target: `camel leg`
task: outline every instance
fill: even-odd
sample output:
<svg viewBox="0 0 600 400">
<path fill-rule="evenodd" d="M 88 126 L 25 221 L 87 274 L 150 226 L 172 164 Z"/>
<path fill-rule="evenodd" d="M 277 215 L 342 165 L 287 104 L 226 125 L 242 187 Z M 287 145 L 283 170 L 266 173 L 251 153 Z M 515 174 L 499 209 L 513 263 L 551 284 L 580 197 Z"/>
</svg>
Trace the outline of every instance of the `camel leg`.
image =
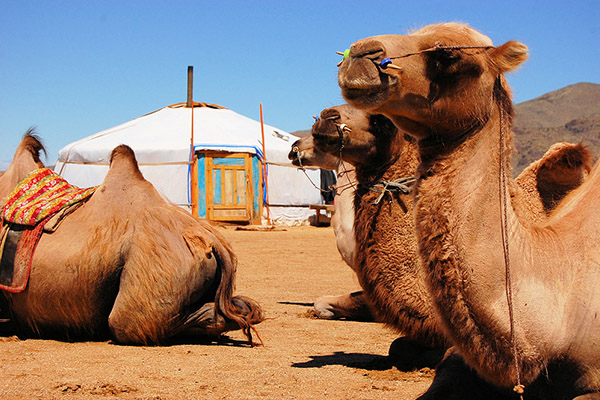
<svg viewBox="0 0 600 400">
<path fill-rule="evenodd" d="M 444 356 L 445 348 L 439 347 L 432 347 L 424 345 L 407 337 L 400 337 L 392 342 L 390 346 L 388 355 L 390 360 L 399 370 L 406 371 L 427 367 L 432 368 L 436 367 L 440 362 Z"/>
<path fill-rule="evenodd" d="M 345 318 L 350 320 L 363 321 L 373 321 L 373 317 L 367 305 L 362 290 L 345 295 L 335 296 L 323 296 L 318 298 L 314 303 L 314 312 L 318 318 L 327 319 L 338 319 Z"/>
<path fill-rule="evenodd" d="M 512 400 L 516 399 L 515 394 L 509 389 L 505 389 L 494 386 L 481 378 L 473 369 L 466 365 L 461 357 L 453 348 L 449 348 L 446 352 L 442 361 L 436 368 L 436 375 L 429 389 L 416 400 L 479 400 L 483 399 L 490 400 Z"/>
<path fill-rule="evenodd" d="M 215 315 L 215 302 L 210 302 L 205 304 L 196 311 L 190 314 L 184 322 L 180 333 L 184 335 L 199 335 L 213 337 L 217 337 L 226 332 L 231 331 L 240 330 L 239 324 L 235 321 L 224 317 L 220 314 Z M 248 315 L 254 312 L 253 310 L 260 310 L 260 306 L 253 300 L 244 296 L 234 296 L 231 301 L 236 308 L 241 311 L 243 315 Z M 257 316 L 250 316 L 250 323 L 258 323 L 264 319 L 262 312 L 259 311 Z"/>
</svg>

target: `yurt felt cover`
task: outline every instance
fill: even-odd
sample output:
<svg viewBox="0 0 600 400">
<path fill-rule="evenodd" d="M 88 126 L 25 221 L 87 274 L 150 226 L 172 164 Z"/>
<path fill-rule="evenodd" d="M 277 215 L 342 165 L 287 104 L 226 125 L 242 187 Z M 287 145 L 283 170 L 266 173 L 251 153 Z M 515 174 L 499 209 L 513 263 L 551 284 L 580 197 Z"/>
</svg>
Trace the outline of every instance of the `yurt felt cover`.
<svg viewBox="0 0 600 400">
<path fill-rule="evenodd" d="M 191 202 L 190 171 L 191 115 L 192 109 L 179 105 L 166 107 L 69 144 L 60 150 L 55 170 L 74 186 L 87 187 L 99 185 L 107 173 L 112 150 L 119 145 L 126 144 L 133 149 L 144 177 L 151 182 L 162 195 L 177 205 L 189 207 Z M 277 128 L 264 124 L 266 159 L 268 166 L 269 209 L 272 221 L 305 221 L 314 211 L 308 209 L 306 205 L 322 203 L 320 193 L 301 171 L 292 166 L 287 157 L 293 142 L 299 138 Z M 263 159 L 262 148 L 261 123 L 225 108 L 205 104 L 201 107 L 194 107 L 194 151 L 211 150 L 256 154 Z M 320 182 L 319 171 L 307 171 L 311 179 L 318 186 Z"/>
</svg>

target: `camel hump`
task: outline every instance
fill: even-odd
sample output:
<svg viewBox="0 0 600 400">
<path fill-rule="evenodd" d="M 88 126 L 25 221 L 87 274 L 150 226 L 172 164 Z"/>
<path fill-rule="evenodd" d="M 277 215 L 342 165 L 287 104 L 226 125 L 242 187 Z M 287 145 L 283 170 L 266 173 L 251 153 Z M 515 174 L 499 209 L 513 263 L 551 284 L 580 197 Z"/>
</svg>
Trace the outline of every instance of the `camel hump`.
<svg viewBox="0 0 600 400">
<path fill-rule="evenodd" d="M 15 156 L 20 155 L 29 154 L 37 164 L 41 162 L 41 156 L 42 151 L 47 157 L 47 152 L 40 138 L 33 127 L 30 127 L 23 136 L 21 142 L 16 151 Z"/>
<path fill-rule="evenodd" d="M 144 180 L 143 176 L 139 168 L 133 149 L 126 145 L 119 145 L 112 151 L 110 159 L 110 166 L 108 174 L 118 174 L 122 173 L 140 179 Z"/>
<path fill-rule="evenodd" d="M 538 172 L 538 185 L 542 185 L 553 186 L 557 185 L 572 189 L 579 186 L 588 175 L 591 170 L 591 162 L 592 156 L 589 150 L 580 143 L 576 144 L 562 142 L 552 145 L 541 159 Z"/>
<path fill-rule="evenodd" d="M 523 193 L 527 193 L 525 201 L 532 207 L 530 211 L 536 209 L 541 212 L 540 216 L 545 217 L 558 206 L 569 193 L 580 186 L 586 179 L 590 173 L 592 156 L 589 150 L 581 144 L 574 144 L 562 142 L 552 145 L 542 158 L 533 162 L 526 168 L 522 172 L 516 180 L 517 185 L 523 189 Z"/>
</svg>

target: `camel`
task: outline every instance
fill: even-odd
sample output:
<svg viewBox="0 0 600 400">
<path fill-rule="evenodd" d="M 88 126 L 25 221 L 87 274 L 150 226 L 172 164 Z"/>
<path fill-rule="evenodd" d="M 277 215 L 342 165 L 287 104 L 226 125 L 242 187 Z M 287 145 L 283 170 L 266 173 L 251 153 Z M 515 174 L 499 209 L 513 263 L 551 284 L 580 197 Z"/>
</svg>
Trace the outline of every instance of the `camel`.
<svg viewBox="0 0 600 400">
<path fill-rule="evenodd" d="M 336 171 L 337 181 L 335 189 L 334 206 L 334 212 L 331 218 L 331 224 L 333 228 L 339 253 L 348 266 L 354 270 L 355 248 L 355 241 L 353 227 L 354 219 L 353 200 L 356 181 L 353 167 L 330 154 L 319 151 L 314 145 L 312 135 L 308 135 L 294 142 L 288 155 L 293 165 L 300 167 L 311 166 Z M 373 318 L 364 298 L 363 290 L 348 294 L 333 296 L 329 295 L 320 297 L 315 300 L 313 308 L 316 316 L 323 319 L 345 319 L 363 321 L 372 321 Z"/>
<path fill-rule="evenodd" d="M 463 24 L 447 23 L 428 26 L 408 35 L 382 35 L 356 41 L 339 67 L 338 81 L 343 97 L 355 107 L 386 115 L 402 130 L 416 138 L 420 161 L 415 188 L 415 229 L 426 280 L 445 335 L 464 359 L 481 377 L 502 388 L 511 388 L 529 398 L 591 400 L 600 398 L 600 321 L 597 317 L 600 307 L 600 296 L 596 289 L 600 281 L 599 248 L 600 218 L 593 210 L 600 191 L 600 167 L 596 163 L 585 180 L 562 199 L 545 219 L 531 223 L 518 210 L 516 196 L 508 196 L 515 188 L 508 176 L 510 169 L 508 154 L 511 148 L 513 110 L 511 96 L 504 74 L 516 69 L 527 57 L 527 46 L 513 40 L 496 47 L 488 37 Z M 567 156 L 560 166 L 568 170 L 574 165 Z M 452 393 L 443 393 L 439 398 L 452 398 Z"/>
<path fill-rule="evenodd" d="M 9 303 L 11 319 L 20 335 L 78 340 L 110 337 L 114 342 L 122 344 L 159 345 L 167 343 L 175 337 L 217 337 L 227 331 L 242 329 L 251 344 L 253 326 L 264 319 L 262 310 L 258 303 L 244 296 L 233 296 L 237 259 L 229 243 L 215 228 L 193 217 L 186 211 L 164 200 L 140 172 L 133 151 L 123 144 L 112 151 L 110 168 L 103 182 L 89 199 L 66 217 L 54 232 L 42 234 L 33 258 L 28 285 L 21 293 L 2 292 Z M 44 147 L 33 131 L 29 130 L 24 136 L 7 171 L 0 179 L 0 201 L 4 204 L 10 191 L 33 170 L 43 167 L 39 156 Z"/>
<path fill-rule="evenodd" d="M 377 320 L 405 335 L 410 341 L 426 347 L 445 347 L 447 343 L 436 321 L 432 304 L 417 259 L 417 247 L 412 221 L 412 197 L 399 191 L 384 191 L 384 183 L 413 176 L 419 162 L 414 141 L 400 133 L 391 121 L 383 115 L 370 113 L 344 104 L 323 110 L 318 121 L 313 125 L 313 136 L 316 147 L 324 152 L 339 156 L 341 145 L 342 159 L 355 167 L 357 183 L 354 200 L 354 229 L 356 244 L 355 269 L 367 301 Z"/>
<path fill-rule="evenodd" d="M 389 350 L 395 359 L 402 359 L 400 352 L 420 348 L 429 357 L 436 353 L 426 350 L 431 347 L 445 347 L 447 343 L 435 317 L 433 306 L 422 271 L 418 264 L 417 242 L 413 227 L 412 198 L 395 189 L 392 182 L 413 176 L 418 164 L 416 145 L 414 140 L 398 131 L 391 121 L 382 115 L 376 115 L 344 104 L 323 110 L 318 121 L 313 125 L 313 139 L 318 150 L 339 157 L 342 144 L 342 159 L 356 168 L 357 181 L 355 199 L 356 262 L 354 267 L 366 295 L 366 299 L 378 320 L 387 324 L 409 337 L 395 342 Z M 559 200 L 583 179 L 589 170 L 589 153 L 580 146 L 563 143 L 554 145 L 542 158 L 528 166 L 516 180 L 519 210 L 531 222 L 545 218 L 551 207 Z M 568 170 L 558 168 L 559 160 L 567 156 L 581 159 L 581 165 Z M 382 182 L 390 182 L 390 191 L 382 191 Z M 574 176 L 571 181 L 566 180 L 567 172 Z M 340 126 L 345 127 L 341 137 Z"/>
</svg>

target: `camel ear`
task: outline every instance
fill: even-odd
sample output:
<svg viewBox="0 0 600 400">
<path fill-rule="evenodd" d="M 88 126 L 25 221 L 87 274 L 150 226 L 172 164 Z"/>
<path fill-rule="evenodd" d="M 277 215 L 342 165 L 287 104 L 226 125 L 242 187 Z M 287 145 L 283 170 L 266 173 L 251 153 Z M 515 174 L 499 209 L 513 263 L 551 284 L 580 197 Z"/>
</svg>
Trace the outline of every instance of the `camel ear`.
<svg viewBox="0 0 600 400">
<path fill-rule="evenodd" d="M 510 41 L 502 45 L 491 50 L 490 55 L 495 64 L 498 68 L 500 73 L 503 73 L 511 71 L 515 69 L 528 58 L 528 50 L 527 46 L 519 42 L 514 41 Z"/>
</svg>

